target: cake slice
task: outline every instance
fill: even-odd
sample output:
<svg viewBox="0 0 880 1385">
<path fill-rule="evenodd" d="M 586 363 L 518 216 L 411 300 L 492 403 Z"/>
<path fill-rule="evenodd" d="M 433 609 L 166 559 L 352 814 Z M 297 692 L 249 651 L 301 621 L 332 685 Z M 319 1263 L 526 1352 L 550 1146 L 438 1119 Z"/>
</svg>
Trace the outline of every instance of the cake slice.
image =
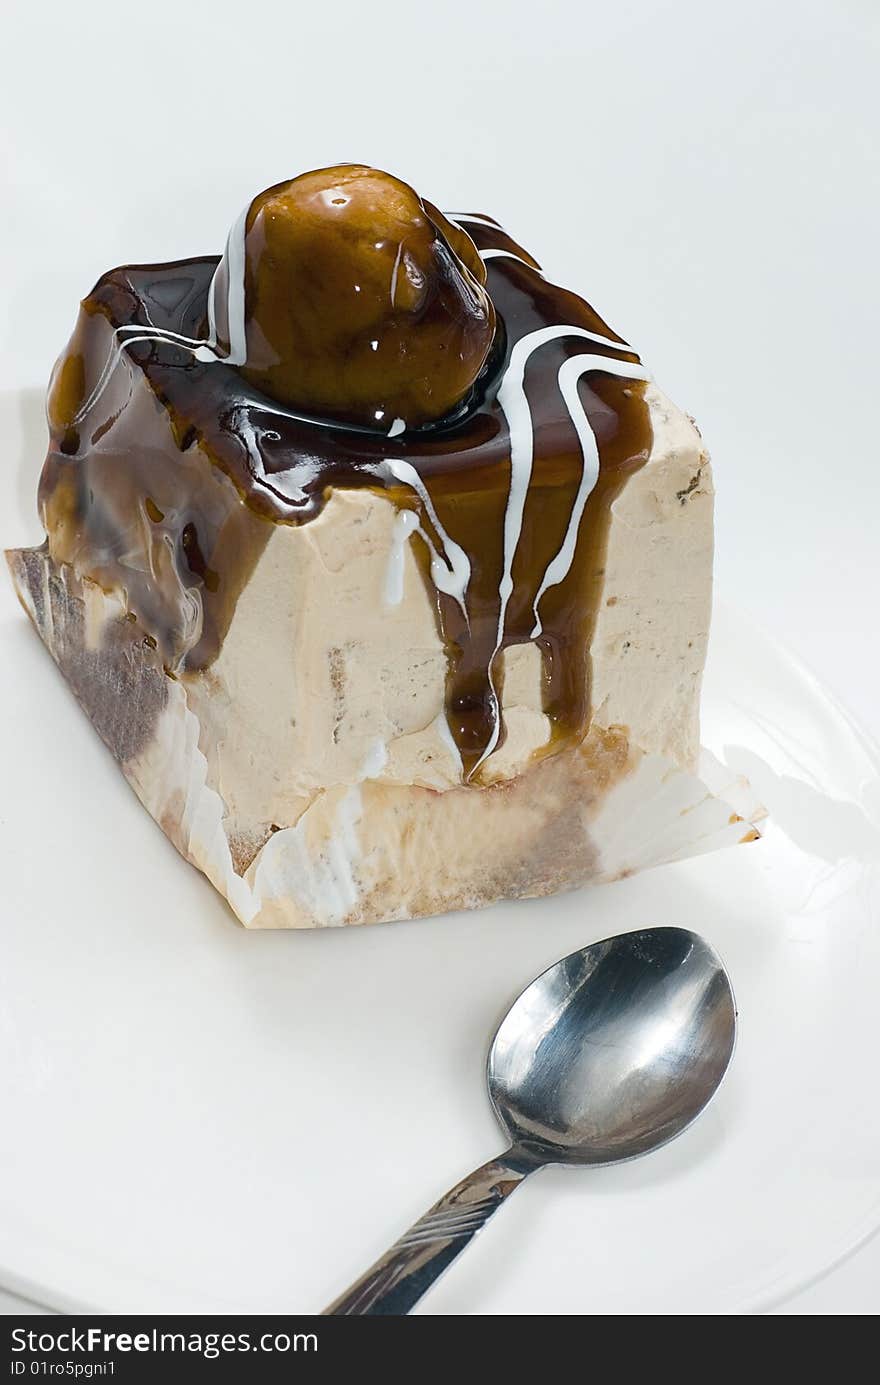
<svg viewBox="0 0 880 1385">
<path fill-rule="evenodd" d="M 635 353 L 576 295 L 549 283 L 532 257 L 486 215 L 445 217 L 397 180 L 357 165 L 304 175 L 258 196 L 232 229 L 223 256 L 108 272 L 87 299 L 49 389 L 50 446 L 39 489 L 46 544 L 7 554 L 16 588 L 40 635 L 141 800 L 183 855 L 204 871 L 247 926 L 317 926 L 411 917 L 556 891 L 756 836 L 753 826 L 697 777 L 700 687 L 711 604 L 713 495 L 710 464 L 694 425 L 657 390 Z"/>
</svg>

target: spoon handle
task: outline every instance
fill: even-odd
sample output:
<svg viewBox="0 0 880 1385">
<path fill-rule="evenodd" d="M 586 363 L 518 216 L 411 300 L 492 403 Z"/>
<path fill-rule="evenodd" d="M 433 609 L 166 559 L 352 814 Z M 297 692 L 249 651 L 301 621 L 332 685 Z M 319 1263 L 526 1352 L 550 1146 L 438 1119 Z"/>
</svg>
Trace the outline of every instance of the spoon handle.
<svg viewBox="0 0 880 1385">
<path fill-rule="evenodd" d="M 359 1279 L 340 1297 L 325 1310 L 323 1315 L 403 1315 L 408 1313 L 466 1246 L 508 1196 L 536 1166 L 511 1149 L 502 1156 L 479 1167 L 456 1185 L 427 1212 Z"/>
</svg>

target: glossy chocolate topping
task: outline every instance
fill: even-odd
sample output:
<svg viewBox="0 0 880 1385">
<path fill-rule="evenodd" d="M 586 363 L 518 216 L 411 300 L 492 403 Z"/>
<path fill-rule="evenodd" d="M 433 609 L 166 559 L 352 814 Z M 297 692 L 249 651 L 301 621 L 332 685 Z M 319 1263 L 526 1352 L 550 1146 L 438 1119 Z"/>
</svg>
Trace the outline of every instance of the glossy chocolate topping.
<svg viewBox="0 0 880 1385">
<path fill-rule="evenodd" d="M 397 418 L 411 428 L 449 415 L 472 387 L 491 348 L 495 324 L 493 307 L 485 290 L 486 272 L 472 241 L 400 180 L 359 165 L 312 172 L 264 192 L 251 204 L 245 224 L 245 379 L 285 406 L 387 432 Z M 225 257 L 219 276 L 230 273 Z"/>
<path fill-rule="evenodd" d="M 236 319 L 235 254 L 111 271 L 84 302 L 74 337 L 54 373 L 49 402 L 51 443 L 39 493 L 52 556 L 111 589 L 124 589 L 129 608 L 156 639 L 169 672 L 206 668 L 218 652 L 241 591 L 275 524 L 303 524 L 315 518 L 336 488 L 368 487 L 386 493 L 404 514 L 400 540 L 415 547 L 448 653 L 447 719 L 468 779 L 480 783 L 480 766 L 504 737 L 499 708 L 503 648 L 534 639 L 543 653 L 544 707 L 555 728 L 550 751 L 585 733 L 589 720 L 589 653 L 613 499 L 650 451 L 651 431 L 639 359 L 579 296 L 546 282 L 534 260 L 488 217 L 466 215 L 445 219 L 423 202 L 433 235 L 479 288 L 471 243 L 480 251 L 497 326 L 489 355 L 462 398 L 452 399 L 445 417 L 418 428 L 391 423 L 390 435 L 337 422 L 345 403 L 324 406 L 331 416 L 279 403 L 250 357 L 236 366 L 227 321 Z M 436 332 L 425 347 L 412 343 L 413 358 L 429 362 L 440 338 Z M 282 356 L 298 389 L 310 370 Z M 323 351 L 334 338 L 313 321 L 313 338 Z M 303 279 L 300 268 L 286 266 L 279 280 L 289 285 Z M 390 410 L 388 390 L 359 400 Z M 281 324 L 275 350 L 293 341 Z M 405 390 L 406 370 L 391 376 Z M 369 387 L 382 391 L 381 371 Z"/>
</svg>

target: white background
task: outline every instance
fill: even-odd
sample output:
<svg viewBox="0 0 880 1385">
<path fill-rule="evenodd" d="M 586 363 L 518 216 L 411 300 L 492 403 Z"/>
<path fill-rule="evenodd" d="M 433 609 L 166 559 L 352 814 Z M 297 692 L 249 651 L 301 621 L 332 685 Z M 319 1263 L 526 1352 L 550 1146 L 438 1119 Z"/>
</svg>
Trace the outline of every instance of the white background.
<svg viewBox="0 0 880 1385">
<path fill-rule="evenodd" d="M 397 173 L 442 207 L 495 214 L 541 261 L 552 278 L 578 288 L 637 349 L 672 397 L 696 417 L 716 464 L 719 585 L 727 597 L 788 642 L 871 730 L 880 736 L 877 515 L 880 489 L 877 404 L 880 208 L 877 76 L 880 66 L 880 4 L 875 0 L 741 0 L 729 5 L 656 0 L 400 3 L 395 0 L 335 4 L 162 0 L 143 6 L 93 3 L 6 5 L 0 104 L 6 192 L 0 231 L 4 291 L 0 341 L 3 386 L 41 388 L 74 320 L 77 301 L 108 266 L 217 251 L 240 208 L 260 189 L 307 168 L 340 161 L 366 161 Z M 859 1313 L 880 1308 L 880 1251 L 875 1243 L 793 1302 L 787 1313 Z"/>
</svg>

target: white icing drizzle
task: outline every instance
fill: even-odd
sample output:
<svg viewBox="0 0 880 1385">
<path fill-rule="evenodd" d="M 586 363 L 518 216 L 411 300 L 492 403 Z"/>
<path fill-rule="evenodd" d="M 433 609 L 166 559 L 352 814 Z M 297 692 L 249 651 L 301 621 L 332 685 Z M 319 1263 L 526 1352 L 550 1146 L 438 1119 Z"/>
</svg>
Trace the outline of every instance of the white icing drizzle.
<svg viewBox="0 0 880 1385">
<path fill-rule="evenodd" d="M 209 337 L 195 353 L 198 360 L 223 360 L 226 364 L 238 366 L 246 363 L 247 355 L 245 302 L 246 240 L 246 223 L 251 204 L 249 203 L 234 223 L 227 238 L 225 253 L 211 281 L 208 298 L 208 317 Z M 217 274 L 225 261 L 227 281 L 226 314 L 226 335 L 229 349 L 220 355 L 217 350 L 219 338 L 216 316 L 215 289 Z"/>
<path fill-rule="evenodd" d="M 537 608 L 545 591 L 563 581 L 569 570 L 575 554 L 580 523 L 588 499 L 597 482 L 599 473 L 599 455 L 595 435 L 580 401 L 577 384 L 582 375 L 591 371 L 599 370 L 622 377 L 647 381 L 651 378 L 648 372 L 632 363 L 618 361 L 608 357 L 585 354 L 570 358 L 563 363 L 558 374 L 559 389 L 578 437 L 583 459 L 582 477 L 573 504 L 569 522 L 562 545 L 547 567 L 534 602 L 535 625 L 531 633 L 531 639 L 537 638 L 543 630 Z"/>
<path fill-rule="evenodd" d="M 480 226 L 504 234 L 508 234 L 502 228 L 488 218 L 477 214 L 446 214 L 446 218 L 465 232 L 468 224 Z M 499 247 L 492 247 L 477 251 L 484 263 L 497 258 L 508 258 L 524 265 L 543 278 L 543 273 L 534 265 L 511 250 Z"/>
<path fill-rule="evenodd" d="M 389 553 L 384 592 L 384 601 L 387 606 L 399 605 L 403 599 L 405 567 L 405 547 L 412 533 L 420 529 L 418 517 L 414 511 L 402 509 L 397 512 L 393 525 L 391 547 Z"/>
<path fill-rule="evenodd" d="M 190 349 L 197 344 L 194 340 L 155 327 L 148 331 L 130 326 L 121 326 L 114 329 L 114 343 L 96 384 L 88 397 L 74 416 L 72 422 L 74 426 L 80 423 L 99 399 L 123 355 L 125 347 L 142 342 L 165 341 Z M 123 339 L 123 334 L 134 330 L 136 334 Z"/>
<path fill-rule="evenodd" d="M 482 214 L 462 213 L 445 213 L 446 219 L 454 224 L 469 223 L 483 226 L 496 231 L 504 233 L 503 228 L 490 218 Z"/>
<path fill-rule="evenodd" d="M 498 258 L 509 258 L 525 266 L 543 278 L 543 273 L 535 266 L 511 250 L 498 247 L 491 247 L 477 252 L 483 263 Z M 471 224 L 484 227 L 505 234 L 502 228 L 487 218 L 480 215 L 446 214 L 446 219 L 456 225 L 466 233 L 466 225 Z"/>
<path fill-rule="evenodd" d="M 500 248 L 490 248 L 478 252 L 481 259 L 485 262 L 498 258 L 507 258 L 523 265 L 531 270 L 543 278 L 543 273 L 535 265 L 531 264 L 521 256 L 516 254 L 512 251 Z"/>
<path fill-rule="evenodd" d="M 508 366 L 498 391 L 497 400 L 507 419 L 510 437 L 511 467 L 511 483 L 504 523 L 504 566 L 500 585 L 501 605 L 499 614 L 498 647 L 502 643 L 507 606 L 513 590 L 512 570 L 515 553 L 520 539 L 524 509 L 531 476 L 534 438 L 531 413 L 524 389 L 524 379 L 527 362 L 532 353 L 547 342 L 566 337 L 580 337 L 620 351 L 630 350 L 627 346 L 584 328 L 560 324 L 544 327 L 526 335 L 514 345 Z M 594 369 L 602 369 L 609 360 L 613 371 L 613 365 L 630 365 L 602 356 L 596 356 Z M 635 378 L 644 378 L 641 367 L 634 365 Z M 577 411 L 584 414 L 578 398 Z"/>
<path fill-rule="evenodd" d="M 470 562 L 464 550 L 447 534 L 440 521 L 426 487 L 415 468 L 403 459 L 388 458 L 371 468 L 377 476 L 385 479 L 389 476 L 412 489 L 419 497 L 442 546 L 444 559 L 439 554 L 421 525 L 416 524 L 431 552 L 431 575 L 437 589 L 455 598 L 467 620 L 465 596 L 470 577 Z"/>
</svg>

